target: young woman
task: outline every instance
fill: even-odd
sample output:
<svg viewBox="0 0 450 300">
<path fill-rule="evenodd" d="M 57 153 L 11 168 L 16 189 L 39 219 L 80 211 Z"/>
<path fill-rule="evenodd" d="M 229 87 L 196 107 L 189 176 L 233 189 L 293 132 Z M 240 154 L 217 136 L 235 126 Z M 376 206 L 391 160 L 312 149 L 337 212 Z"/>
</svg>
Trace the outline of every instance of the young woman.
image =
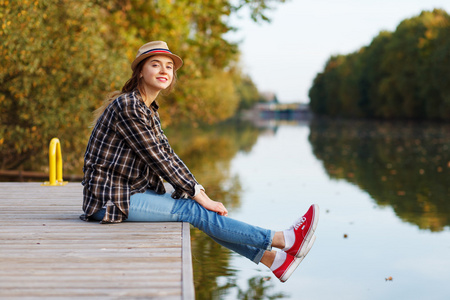
<svg viewBox="0 0 450 300">
<path fill-rule="evenodd" d="M 318 222 L 319 209 L 317 205 L 312 205 L 307 212 L 288 229 L 278 232 L 250 225 L 227 217 L 228 211 L 222 203 L 211 200 L 181 159 L 175 154 L 161 128 L 156 99 L 159 93 L 164 90 L 171 90 L 176 80 L 176 70 L 183 66 L 182 58 L 170 52 L 166 42 L 154 41 L 141 46 L 131 66 L 133 72 L 131 77 L 120 92 L 116 92 L 97 112 L 97 118 L 84 156 L 83 203 L 84 214 L 80 218 L 86 221 L 95 220 L 104 223 L 113 223 L 125 221 L 140 221 L 144 222 L 161 221 L 188 222 L 203 231 L 218 243 L 248 258 L 257 264 L 260 262 L 269 267 L 282 282 L 286 281 L 312 247 L 315 240 L 314 232 Z M 176 189 L 172 195 L 167 194 L 163 184 L 164 179 Z M 276 252 L 272 247 L 282 249 Z"/>
</svg>

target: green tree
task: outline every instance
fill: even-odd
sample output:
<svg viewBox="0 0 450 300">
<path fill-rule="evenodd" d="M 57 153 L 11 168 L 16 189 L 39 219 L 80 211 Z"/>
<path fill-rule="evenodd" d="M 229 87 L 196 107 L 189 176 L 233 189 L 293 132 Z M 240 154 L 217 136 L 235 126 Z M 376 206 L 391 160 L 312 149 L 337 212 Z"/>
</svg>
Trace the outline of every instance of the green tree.
<svg viewBox="0 0 450 300">
<path fill-rule="evenodd" d="M 255 105 L 256 103 L 260 101 L 261 97 L 256 86 L 250 77 L 243 75 L 235 79 L 236 91 L 240 100 L 239 103 L 239 109 L 248 109 Z"/>
<path fill-rule="evenodd" d="M 408 19 L 401 22 L 393 34 L 389 44 L 386 47 L 386 53 L 382 62 L 381 67 L 387 74 L 380 83 L 380 96 L 387 99 L 387 104 L 391 109 L 388 114 L 394 116 L 405 118 L 418 118 L 423 116 L 424 106 L 424 99 L 418 96 L 419 86 L 422 84 L 419 79 L 419 74 L 420 68 L 423 63 L 418 47 L 418 40 L 424 36 L 424 27 L 422 18 L 420 17 Z"/>
<path fill-rule="evenodd" d="M 430 118 L 446 120 L 450 119 L 450 86 L 449 82 L 450 74 L 450 70 L 448 66 L 450 62 L 450 19 L 448 15 L 438 11 L 431 13 L 423 13 L 422 17 L 425 30 L 424 35 L 426 38 L 419 39 L 418 44 L 419 49 L 423 62 L 422 66 L 419 72 L 419 79 L 422 83 L 418 92 L 420 96 L 425 100 L 425 109 L 426 113 Z"/>
<path fill-rule="evenodd" d="M 358 85 L 360 93 L 360 97 L 358 103 L 358 105 L 364 117 L 378 117 L 384 115 L 380 112 L 384 106 L 384 99 L 379 94 L 379 85 L 381 81 L 386 75 L 379 67 L 386 52 L 386 46 L 389 42 L 391 38 L 391 33 L 386 31 L 382 31 L 374 38 L 369 46 L 363 47 L 360 53 L 361 70 Z"/>
<path fill-rule="evenodd" d="M 448 120 L 450 116 L 449 101 L 449 85 L 450 72 L 445 63 L 450 61 L 450 42 L 449 38 L 450 24 L 450 17 L 444 10 L 436 9 L 432 11 L 425 11 L 415 17 L 402 21 L 393 33 L 383 32 L 373 39 L 370 45 L 362 48 L 358 51 L 347 55 L 332 56 L 328 61 L 323 72 L 319 73 L 314 81 L 310 91 L 311 108 L 317 114 L 324 114 L 332 116 L 359 117 Z"/>
</svg>

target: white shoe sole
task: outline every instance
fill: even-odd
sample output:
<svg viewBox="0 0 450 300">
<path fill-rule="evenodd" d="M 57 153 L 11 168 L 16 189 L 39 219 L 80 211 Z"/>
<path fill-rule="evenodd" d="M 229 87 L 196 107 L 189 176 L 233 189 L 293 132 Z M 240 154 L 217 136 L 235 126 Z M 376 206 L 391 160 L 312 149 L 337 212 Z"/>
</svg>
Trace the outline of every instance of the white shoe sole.
<svg viewBox="0 0 450 300">
<path fill-rule="evenodd" d="M 298 256 L 298 259 L 303 260 L 304 258 L 309 252 L 314 244 L 315 240 L 316 240 L 316 236 L 314 234 L 313 236 L 310 240 L 305 250 L 305 251 L 304 255 L 300 256 L 299 258 Z"/>
<path fill-rule="evenodd" d="M 282 282 L 286 282 L 299 265 L 311 249 L 316 239 L 316 237 L 314 234 L 313 236 L 309 242 L 304 255 L 300 257 L 296 257 L 292 264 L 290 266 L 287 270 L 285 274 L 279 279 Z"/>
<path fill-rule="evenodd" d="M 283 275 L 279 280 L 282 282 L 283 282 L 287 281 L 292 274 L 296 269 L 300 263 L 301 261 L 301 259 L 295 258 L 292 263 Z"/>
</svg>

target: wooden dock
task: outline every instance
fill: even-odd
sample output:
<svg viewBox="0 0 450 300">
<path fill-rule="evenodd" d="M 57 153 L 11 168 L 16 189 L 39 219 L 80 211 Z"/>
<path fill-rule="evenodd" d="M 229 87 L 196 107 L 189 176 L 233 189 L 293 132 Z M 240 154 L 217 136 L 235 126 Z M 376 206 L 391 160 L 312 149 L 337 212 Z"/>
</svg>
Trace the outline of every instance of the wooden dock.
<svg viewBox="0 0 450 300">
<path fill-rule="evenodd" d="M 80 183 L 73 183 L 60 187 L 44 187 L 37 183 L 0 183 L 0 299 L 163 299 L 195 299 L 194 292 L 191 253 L 189 223 L 125 223 L 110 225 L 101 225 L 96 222 L 84 222 L 80 220 L 82 197 L 82 187 Z"/>
</svg>

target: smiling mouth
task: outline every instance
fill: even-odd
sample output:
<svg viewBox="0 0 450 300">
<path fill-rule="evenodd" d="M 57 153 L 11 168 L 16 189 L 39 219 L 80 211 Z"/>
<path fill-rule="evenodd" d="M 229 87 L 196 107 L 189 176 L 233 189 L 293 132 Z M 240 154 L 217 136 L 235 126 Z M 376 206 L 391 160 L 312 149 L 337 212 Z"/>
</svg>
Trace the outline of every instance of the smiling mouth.
<svg viewBox="0 0 450 300">
<path fill-rule="evenodd" d="M 164 81 L 168 81 L 168 79 L 163 77 L 157 77 L 157 80 Z"/>
</svg>

